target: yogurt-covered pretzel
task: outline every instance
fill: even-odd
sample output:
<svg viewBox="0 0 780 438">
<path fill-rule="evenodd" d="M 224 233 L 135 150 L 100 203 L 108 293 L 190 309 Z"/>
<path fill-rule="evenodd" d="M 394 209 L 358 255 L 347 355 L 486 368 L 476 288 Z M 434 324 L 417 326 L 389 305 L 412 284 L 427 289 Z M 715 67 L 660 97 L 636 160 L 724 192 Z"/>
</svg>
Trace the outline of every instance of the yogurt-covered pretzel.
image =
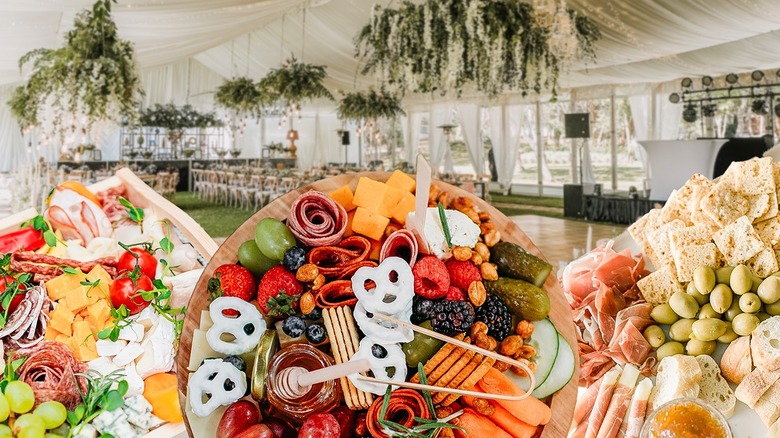
<svg viewBox="0 0 780 438">
<path fill-rule="evenodd" d="M 389 315 L 399 314 L 412 304 L 412 300 L 414 296 L 414 278 L 409 263 L 399 257 L 387 257 L 378 267 L 360 267 L 352 277 L 352 288 L 356 296 L 365 309 L 370 312 L 379 312 Z M 376 285 L 368 291 L 365 284 L 370 281 Z M 395 280 L 390 279 L 395 272 Z"/>
<path fill-rule="evenodd" d="M 361 330 L 366 336 L 376 342 L 384 344 L 411 342 L 414 337 L 414 333 L 411 329 L 389 322 L 383 321 L 374 317 L 374 312 L 368 312 L 364 307 L 362 301 L 358 301 L 353 312 L 354 319 Z M 412 314 L 412 307 L 411 304 L 400 313 L 395 315 L 387 315 L 393 318 L 409 322 Z"/>
<path fill-rule="evenodd" d="M 255 306 L 248 302 L 235 297 L 219 297 L 212 302 L 209 309 L 210 316 L 213 322 L 206 335 L 208 344 L 214 351 L 228 355 L 238 355 L 248 352 L 257 346 L 260 338 L 266 329 L 266 322 Z M 240 314 L 236 317 L 223 315 L 223 310 L 232 309 Z M 223 334 L 230 334 L 233 339 L 228 341 L 222 340 Z"/>
<path fill-rule="evenodd" d="M 405 355 L 399 344 L 381 344 L 367 337 L 360 341 L 359 349 L 356 354 L 351 357 L 350 362 L 365 359 L 369 362 L 374 377 L 378 379 L 388 379 L 393 381 L 402 382 L 406 381 L 407 368 Z M 378 395 L 384 395 L 387 385 L 378 383 L 364 381 L 357 378 L 358 374 L 354 374 L 347 376 L 355 387 L 363 391 L 372 393 Z"/>
<path fill-rule="evenodd" d="M 191 375 L 188 382 L 188 392 L 193 414 L 203 417 L 207 416 L 214 412 L 218 407 L 231 404 L 244 396 L 247 388 L 246 375 L 232 364 L 221 359 L 206 359 L 196 372 Z"/>
</svg>

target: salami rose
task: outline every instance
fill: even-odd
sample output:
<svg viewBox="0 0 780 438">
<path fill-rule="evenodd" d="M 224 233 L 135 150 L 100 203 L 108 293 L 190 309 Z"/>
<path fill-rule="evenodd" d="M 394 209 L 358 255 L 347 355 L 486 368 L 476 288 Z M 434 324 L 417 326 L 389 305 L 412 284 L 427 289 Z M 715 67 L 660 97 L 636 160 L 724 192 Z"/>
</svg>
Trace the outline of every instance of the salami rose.
<svg viewBox="0 0 780 438">
<path fill-rule="evenodd" d="M 291 206 L 287 222 L 287 226 L 299 241 L 308 246 L 321 246 L 334 245 L 340 241 L 347 227 L 347 212 L 342 206 L 323 193 L 316 191 L 308 191 L 297 198 Z"/>
<path fill-rule="evenodd" d="M 64 404 L 69 410 L 73 410 L 81 400 L 81 393 L 85 393 L 87 389 L 86 379 L 75 374 L 87 372 L 89 368 L 87 364 L 77 360 L 65 344 L 49 340 L 44 340 L 32 347 L 17 350 L 10 355 L 9 362 L 26 356 L 26 359 L 18 369 L 18 379 L 27 383 L 31 386 L 35 394 L 35 406 L 47 401 L 55 400 Z"/>
<path fill-rule="evenodd" d="M 391 234 L 384 242 L 380 251 L 380 262 L 384 261 L 387 257 L 399 257 L 405 260 L 413 267 L 418 255 L 418 244 L 415 236 L 412 231 L 405 229 L 399 229 Z"/>
</svg>

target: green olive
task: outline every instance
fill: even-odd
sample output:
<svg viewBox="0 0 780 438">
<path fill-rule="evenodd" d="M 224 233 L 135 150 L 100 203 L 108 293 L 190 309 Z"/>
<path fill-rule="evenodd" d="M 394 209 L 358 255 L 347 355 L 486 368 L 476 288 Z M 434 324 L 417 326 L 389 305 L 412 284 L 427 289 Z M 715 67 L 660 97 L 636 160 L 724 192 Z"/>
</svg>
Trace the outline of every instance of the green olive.
<svg viewBox="0 0 780 438">
<path fill-rule="evenodd" d="M 654 307 L 651 312 L 651 316 L 653 320 L 660 324 L 665 324 L 670 325 L 677 321 L 679 317 L 672 309 L 668 302 Z"/>
<path fill-rule="evenodd" d="M 696 339 L 692 339 L 686 343 L 686 354 L 692 356 L 705 355 L 709 355 L 713 353 L 717 345 L 715 341 L 701 341 Z"/>
<path fill-rule="evenodd" d="M 694 318 L 699 310 L 699 306 L 695 298 L 681 291 L 677 291 L 669 298 L 669 304 L 676 314 L 684 318 Z"/>
<path fill-rule="evenodd" d="M 711 303 L 705 303 L 701 308 L 698 315 L 698 319 L 703 319 L 712 318 L 721 319 L 722 315 L 716 312 L 712 307 Z"/>
<path fill-rule="evenodd" d="M 747 266 L 740 264 L 734 268 L 731 274 L 729 284 L 733 292 L 738 295 L 741 295 L 751 290 L 752 285 L 752 278 L 753 274 Z"/>
<path fill-rule="evenodd" d="M 725 319 L 728 321 L 732 321 L 736 315 L 743 313 L 740 308 L 739 305 L 739 300 L 733 300 L 731 306 L 726 311 L 724 314 Z"/>
<path fill-rule="evenodd" d="M 755 314 L 759 319 L 759 322 L 763 322 L 765 320 L 770 318 L 772 316 L 765 312 L 759 312 Z"/>
<path fill-rule="evenodd" d="M 717 339 L 725 333 L 728 325 L 722 320 L 711 318 L 706 319 L 701 319 L 693 322 L 692 327 L 693 338 L 702 341 L 713 341 Z"/>
<path fill-rule="evenodd" d="M 746 336 L 750 335 L 760 322 L 758 317 L 756 315 L 747 313 L 743 313 L 736 316 L 732 322 L 733 329 L 738 335 L 742 336 Z"/>
<path fill-rule="evenodd" d="M 731 274 L 734 268 L 735 267 L 725 266 L 727 267 L 722 267 L 715 270 L 716 278 L 716 282 L 720 284 L 729 284 Z"/>
<path fill-rule="evenodd" d="M 746 293 L 739 298 L 739 306 L 742 311 L 746 313 L 757 313 L 760 309 L 762 304 L 760 298 L 754 293 L 750 292 Z"/>
<path fill-rule="evenodd" d="M 654 348 L 657 348 L 664 344 L 666 338 L 663 330 L 657 325 L 650 325 L 644 330 L 643 334 L 648 343 Z"/>
<path fill-rule="evenodd" d="M 699 266 L 694 270 L 693 277 L 693 282 L 698 292 L 705 295 L 710 293 L 716 284 L 716 275 L 712 268 L 705 266 Z"/>
<path fill-rule="evenodd" d="M 759 287 L 757 293 L 763 303 L 770 304 L 777 302 L 780 298 L 780 279 L 776 276 L 770 276 L 763 280 L 763 281 Z"/>
<path fill-rule="evenodd" d="M 685 348 L 682 343 L 674 341 L 670 341 L 665 343 L 658 348 L 656 352 L 659 363 L 664 357 L 673 356 L 678 354 L 682 354 L 685 352 Z"/>
<path fill-rule="evenodd" d="M 729 344 L 735 340 L 739 337 L 733 330 L 731 324 L 732 323 L 727 323 L 726 322 L 727 326 L 726 332 L 717 339 L 718 342 L 724 344 Z"/>
<path fill-rule="evenodd" d="M 763 280 L 759 277 L 753 274 L 752 277 L 752 283 L 751 287 L 750 292 L 757 293 L 758 289 L 758 288 Z"/>
<path fill-rule="evenodd" d="M 780 301 L 770 304 L 766 304 L 765 306 L 765 310 L 768 314 L 772 316 L 776 316 L 780 315 Z"/>
<path fill-rule="evenodd" d="M 710 302 L 714 310 L 719 313 L 723 313 L 728 310 L 732 303 L 733 299 L 733 295 L 732 291 L 729 286 L 722 284 L 718 284 L 713 290 L 710 295 Z"/>
<path fill-rule="evenodd" d="M 692 323 L 697 320 L 692 319 L 681 319 L 676 322 L 672 324 L 669 330 L 669 337 L 675 341 L 681 342 L 685 342 L 689 340 L 692 333 Z"/>
<path fill-rule="evenodd" d="M 709 301 L 708 295 L 704 295 L 698 291 L 693 282 L 690 282 L 686 289 L 686 293 L 694 298 L 699 306 L 703 305 Z"/>
</svg>

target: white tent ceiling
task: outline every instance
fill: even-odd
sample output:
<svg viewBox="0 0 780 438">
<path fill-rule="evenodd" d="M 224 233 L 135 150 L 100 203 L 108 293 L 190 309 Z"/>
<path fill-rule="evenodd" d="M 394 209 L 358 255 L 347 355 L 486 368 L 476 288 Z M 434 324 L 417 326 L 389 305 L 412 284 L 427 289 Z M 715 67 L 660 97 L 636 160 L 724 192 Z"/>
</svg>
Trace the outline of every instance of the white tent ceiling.
<svg viewBox="0 0 780 438">
<path fill-rule="evenodd" d="M 373 0 L 121 0 L 113 9 L 122 36 L 135 42 L 140 66 L 147 69 L 194 58 L 223 77 L 247 74 L 256 79 L 280 64 L 281 57 L 292 53 L 308 62 L 328 65 L 328 85 L 333 91 L 360 88 L 372 83 L 374 79 L 357 76 L 358 63 L 354 56 L 353 37 L 368 20 Z M 569 88 L 628 83 L 657 83 L 685 76 L 714 75 L 780 67 L 780 1 L 770 0 L 569 0 L 569 6 L 586 14 L 598 23 L 604 35 L 597 45 L 597 63 L 592 65 L 575 64 L 562 76 L 561 85 Z M 33 48 L 59 46 L 76 12 L 91 5 L 92 0 L 0 0 L 0 84 L 14 83 L 21 79 L 17 65 L 20 56 Z M 307 8 L 304 34 L 302 8 Z M 386 6 L 392 0 L 377 0 Z"/>
</svg>

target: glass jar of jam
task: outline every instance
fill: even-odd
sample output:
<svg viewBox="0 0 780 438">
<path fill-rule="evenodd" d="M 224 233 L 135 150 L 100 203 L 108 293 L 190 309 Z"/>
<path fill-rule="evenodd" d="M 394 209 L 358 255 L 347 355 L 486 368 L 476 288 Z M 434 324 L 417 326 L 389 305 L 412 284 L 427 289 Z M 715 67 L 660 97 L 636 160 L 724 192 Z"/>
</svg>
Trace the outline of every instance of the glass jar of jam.
<svg viewBox="0 0 780 438">
<path fill-rule="evenodd" d="M 671 401 L 661 406 L 650 415 L 644 423 L 640 437 L 645 438 L 733 438 L 732 433 L 724 416 L 714 408 L 697 399 L 683 398 Z"/>
<path fill-rule="evenodd" d="M 308 371 L 313 371 L 335 365 L 334 359 L 309 344 L 294 344 L 280 350 L 274 355 L 268 367 L 266 386 L 268 403 L 277 411 L 300 425 L 311 413 L 326 412 L 336 407 L 340 403 L 341 397 L 340 385 L 336 379 L 312 385 L 302 394 L 292 394 L 284 389 L 285 382 L 282 370 L 292 367 L 300 367 Z"/>
</svg>

